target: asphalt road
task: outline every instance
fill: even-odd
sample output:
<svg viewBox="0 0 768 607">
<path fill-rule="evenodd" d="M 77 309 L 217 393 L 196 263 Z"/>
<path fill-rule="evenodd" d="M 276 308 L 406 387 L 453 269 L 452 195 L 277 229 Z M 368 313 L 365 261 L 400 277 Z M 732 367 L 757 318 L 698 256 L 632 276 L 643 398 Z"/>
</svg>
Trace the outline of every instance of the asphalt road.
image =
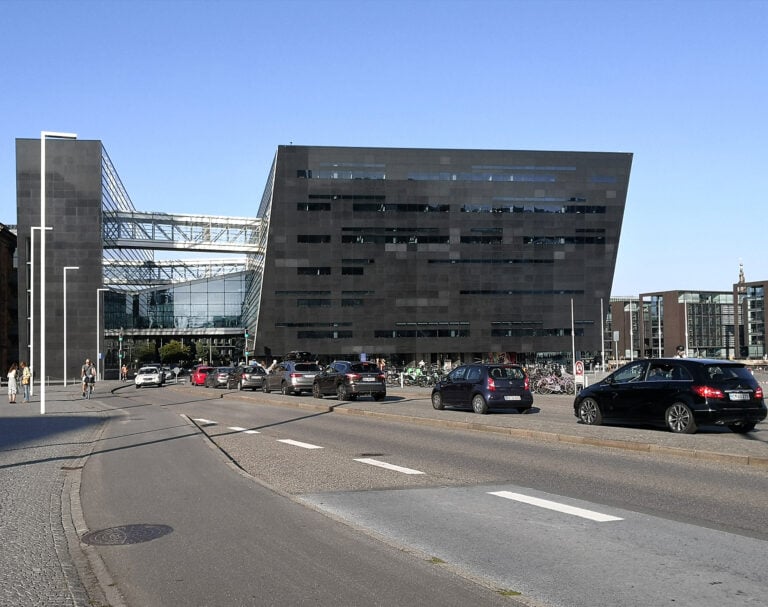
<svg viewBox="0 0 768 607">
<path fill-rule="evenodd" d="M 83 475 L 83 506 L 89 529 L 108 529 L 131 522 L 169 525 L 174 531 L 150 542 L 97 548 L 130 605 L 203 605 L 232 604 L 312 604 L 357 605 L 466 604 L 470 599 L 476 604 L 518 601 L 483 589 L 521 592 L 525 601 L 550 605 L 762 605 L 768 582 L 762 563 L 768 537 L 765 507 L 768 479 L 765 468 L 640 452 L 529 440 L 499 434 L 331 413 L 314 408 L 314 398 L 255 394 L 252 398 L 213 390 L 165 388 L 125 392 L 123 415 L 108 427 L 100 449 L 90 458 Z M 507 415 L 494 420 L 525 423 L 535 416 Z M 211 448 L 201 449 L 198 428 L 208 435 Z M 729 440 L 732 435 L 715 433 L 703 439 Z M 614 437 L 616 428 L 588 428 Z M 229 467 L 217 451 L 237 464 Z M 464 578 L 482 581 L 476 588 Z"/>
</svg>

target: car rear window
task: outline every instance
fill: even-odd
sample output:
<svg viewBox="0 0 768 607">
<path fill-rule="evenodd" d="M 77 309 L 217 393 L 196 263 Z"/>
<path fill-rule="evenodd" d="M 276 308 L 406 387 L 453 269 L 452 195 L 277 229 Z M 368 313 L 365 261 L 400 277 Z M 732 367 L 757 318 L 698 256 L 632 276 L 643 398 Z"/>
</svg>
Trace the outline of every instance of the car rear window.
<svg viewBox="0 0 768 607">
<path fill-rule="evenodd" d="M 368 372 L 379 372 L 379 368 L 373 363 L 357 363 L 350 366 L 350 370 L 357 373 Z"/>
<path fill-rule="evenodd" d="M 706 376 L 712 381 L 726 381 L 738 378 L 739 379 L 750 380 L 754 381 L 754 377 L 749 369 L 743 366 L 714 364 L 706 366 Z"/>
<path fill-rule="evenodd" d="M 301 363 L 295 365 L 295 371 L 300 372 L 317 372 L 321 370 L 319 366 L 315 364 Z"/>
<path fill-rule="evenodd" d="M 488 371 L 489 376 L 493 378 L 510 379 L 515 379 L 517 380 L 525 378 L 525 373 L 521 367 L 491 367 Z"/>
</svg>

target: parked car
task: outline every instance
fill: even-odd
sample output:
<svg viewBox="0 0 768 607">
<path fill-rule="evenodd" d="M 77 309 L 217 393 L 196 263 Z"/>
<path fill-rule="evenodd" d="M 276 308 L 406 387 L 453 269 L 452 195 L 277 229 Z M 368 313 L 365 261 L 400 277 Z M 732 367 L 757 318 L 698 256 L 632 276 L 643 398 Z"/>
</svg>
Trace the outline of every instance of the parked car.
<svg viewBox="0 0 768 607">
<path fill-rule="evenodd" d="M 162 374 L 159 368 L 146 366 L 139 369 L 134 379 L 135 387 L 138 388 L 146 386 L 162 386 L 163 382 Z"/>
<path fill-rule="evenodd" d="M 210 366 L 204 365 L 198 365 L 192 370 L 190 378 L 190 382 L 192 386 L 203 386 L 205 383 L 205 379 L 208 373 L 215 368 Z"/>
<path fill-rule="evenodd" d="M 707 359 L 658 358 L 640 360 L 626 364 L 599 382 L 582 390 L 574 400 L 574 414 L 582 423 L 596 425 L 606 422 L 652 424 L 662 424 L 675 433 L 694 433 L 700 425 L 723 425 L 738 433 L 751 432 L 757 423 L 765 419 L 768 414 L 764 400 L 763 390 L 748 368 L 744 364 L 733 361 Z"/>
<path fill-rule="evenodd" d="M 262 388 L 266 374 L 265 369 L 258 365 L 243 365 L 233 368 L 228 378 L 227 387 L 229 389 L 237 388 L 239 390 L 249 389 L 254 390 Z"/>
<path fill-rule="evenodd" d="M 221 367 L 217 367 L 208 372 L 205 378 L 204 385 L 207 388 L 227 388 L 228 386 L 229 375 L 233 368 L 228 366 L 223 366 Z"/>
<path fill-rule="evenodd" d="M 524 369 L 518 365 L 508 364 L 463 364 L 454 369 L 433 387 L 431 398 L 433 407 L 438 410 L 443 410 L 446 406 L 472 408 L 476 413 L 485 414 L 491 409 L 515 409 L 521 413 L 529 411 L 533 404 L 533 397 L 530 390 L 529 379 Z"/>
<path fill-rule="evenodd" d="M 299 394 L 304 391 L 312 391 L 314 377 L 322 370 L 318 364 L 309 362 L 283 361 L 275 366 L 265 377 L 262 388 L 265 393 L 280 390 L 284 395 L 295 394 Z"/>
<path fill-rule="evenodd" d="M 340 400 L 354 400 L 361 395 L 369 395 L 378 401 L 386 398 L 386 376 L 376 364 L 371 362 L 334 361 L 314 378 L 312 388 L 312 393 L 315 398 L 322 398 L 326 395 L 334 395 Z"/>
</svg>

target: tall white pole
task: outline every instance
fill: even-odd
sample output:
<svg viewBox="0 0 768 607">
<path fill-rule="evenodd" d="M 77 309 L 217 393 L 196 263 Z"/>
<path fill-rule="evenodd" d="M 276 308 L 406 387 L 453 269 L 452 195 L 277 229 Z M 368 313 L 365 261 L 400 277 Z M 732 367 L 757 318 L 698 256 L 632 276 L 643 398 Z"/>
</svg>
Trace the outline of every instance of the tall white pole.
<svg viewBox="0 0 768 607">
<path fill-rule="evenodd" d="M 40 227 L 41 231 L 40 256 L 41 261 L 40 292 L 40 308 L 41 312 L 40 333 L 41 338 L 40 357 L 40 413 L 45 415 L 46 345 L 46 240 L 45 234 L 46 220 L 46 161 L 45 144 L 48 137 L 54 138 L 73 139 L 77 138 L 76 134 L 41 131 L 41 160 L 40 164 L 41 174 L 40 207 Z"/>
<path fill-rule="evenodd" d="M 100 324 L 101 320 L 100 307 L 101 293 L 110 290 L 107 288 L 97 288 L 96 293 L 96 356 L 96 376 L 98 380 L 101 380 L 100 371 L 100 343 L 101 339 L 100 330 Z"/>
<path fill-rule="evenodd" d="M 661 316 L 662 314 L 661 299 L 657 297 L 657 305 L 658 327 L 658 354 L 659 358 L 663 357 L 662 340 L 662 321 Z"/>
<path fill-rule="evenodd" d="M 67 386 L 67 351 L 68 347 L 67 332 L 67 270 L 79 270 L 79 266 L 65 266 L 63 269 L 63 386 Z"/>
<path fill-rule="evenodd" d="M 600 301 L 601 317 L 601 370 L 605 372 L 605 340 L 604 321 L 605 317 L 604 312 L 604 302 L 602 297 Z"/>
<path fill-rule="evenodd" d="M 575 367 L 576 363 L 575 340 L 575 332 L 574 313 L 574 309 L 573 298 L 571 298 L 571 324 L 572 346 L 572 374 L 574 378 L 576 375 L 576 371 Z"/>
<path fill-rule="evenodd" d="M 684 301 L 684 311 L 685 333 L 685 347 L 684 354 L 687 359 L 689 356 L 688 344 L 689 342 L 688 319 L 688 314 L 687 301 Z"/>
<path fill-rule="evenodd" d="M 630 362 L 634 361 L 633 360 L 634 349 L 633 346 L 633 304 L 630 300 L 629 306 L 629 310 L 630 320 L 629 324 L 630 346 Z"/>
<path fill-rule="evenodd" d="M 40 226 L 31 226 L 30 257 L 30 275 L 29 286 L 30 298 L 29 302 L 30 310 L 29 357 L 30 379 L 30 395 L 34 394 L 34 383 L 36 372 L 34 360 L 35 344 L 35 304 L 35 231 L 40 230 Z M 53 229 L 46 226 L 46 230 Z"/>
</svg>

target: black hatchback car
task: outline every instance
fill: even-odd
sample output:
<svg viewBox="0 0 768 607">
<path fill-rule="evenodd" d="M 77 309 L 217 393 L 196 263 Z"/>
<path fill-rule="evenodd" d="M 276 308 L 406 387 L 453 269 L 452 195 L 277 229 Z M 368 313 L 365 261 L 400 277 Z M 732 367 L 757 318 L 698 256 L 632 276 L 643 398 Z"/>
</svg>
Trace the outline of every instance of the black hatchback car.
<svg viewBox="0 0 768 607">
<path fill-rule="evenodd" d="M 748 368 L 744 364 L 732 361 L 707 359 L 661 358 L 639 360 L 625 365 L 599 382 L 582 390 L 574 400 L 574 414 L 582 423 L 596 425 L 605 422 L 663 424 L 674 433 L 693 433 L 702 425 L 725 425 L 738 434 L 752 431 L 757 423 L 765 419 L 768 413 L 763 397 L 763 390 Z"/>
<path fill-rule="evenodd" d="M 527 412 L 533 406 L 533 397 L 530 391 L 529 378 L 521 366 L 509 364 L 466 364 L 454 369 L 433 387 L 431 398 L 433 407 L 440 411 L 446 406 L 472 408 L 476 413 L 485 414 L 491 409 L 515 409 L 521 413 Z"/>
<path fill-rule="evenodd" d="M 322 398 L 326 395 L 334 395 L 340 400 L 354 400 L 361 395 L 371 395 L 375 401 L 383 400 L 386 396 L 386 375 L 374 362 L 366 362 L 334 361 L 313 379 L 312 393 L 315 398 Z"/>
</svg>

